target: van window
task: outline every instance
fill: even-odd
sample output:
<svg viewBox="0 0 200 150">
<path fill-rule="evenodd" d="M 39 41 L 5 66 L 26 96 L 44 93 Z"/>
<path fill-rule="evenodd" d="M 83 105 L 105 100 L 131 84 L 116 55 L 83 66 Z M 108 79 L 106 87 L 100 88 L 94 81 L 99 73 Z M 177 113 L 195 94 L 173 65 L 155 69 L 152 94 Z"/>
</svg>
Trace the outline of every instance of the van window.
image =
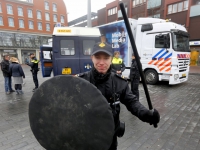
<svg viewBox="0 0 200 150">
<path fill-rule="evenodd" d="M 95 45 L 95 40 L 83 40 L 83 54 L 86 55 L 91 55 L 92 50 L 94 45 Z"/>
<path fill-rule="evenodd" d="M 170 43 L 168 40 L 168 45 L 166 45 L 166 41 L 167 43 L 166 38 L 166 34 L 161 34 L 163 35 L 156 35 L 155 38 L 155 48 L 170 48 Z"/>
<path fill-rule="evenodd" d="M 75 55 L 75 53 L 74 40 L 61 40 L 60 43 L 61 51 L 61 55 Z"/>
</svg>

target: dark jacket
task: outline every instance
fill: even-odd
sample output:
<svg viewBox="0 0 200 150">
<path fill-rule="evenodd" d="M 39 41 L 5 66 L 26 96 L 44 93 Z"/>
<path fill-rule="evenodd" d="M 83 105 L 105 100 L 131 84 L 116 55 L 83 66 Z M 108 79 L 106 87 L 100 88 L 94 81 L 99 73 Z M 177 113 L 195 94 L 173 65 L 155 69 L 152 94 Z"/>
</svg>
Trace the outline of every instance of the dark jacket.
<svg viewBox="0 0 200 150">
<path fill-rule="evenodd" d="M 10 66 L 9 70 L 12 76 L 15 77 L 19 77 L 23 76 L 24 79 L 25 77 L 25 75 L 22 68 L 20 64 L 13 62 L 10 64 Z"/>
<path fill-rule="evenodd" d="M 27 65 L 29 65 L 31 67 L 32 71 L 38 71 L 38 64 L 39 62 L 34 56 L 29 64 L 28 62 Z"/>
<path fill-rule="evenodd" d="M 132 59 L 132 62 L 130 70 L 130 79 L 132 80 L 136 79 L 140 79 L 140 75 L 139 71 L 136 60 L 134 59 Z"/>
<path fill-rule="evenodd" d="M 146 117 L 147 113 L 149 113 L 148 109 L 143 106 L 138 100 L 136 96 L 137 95 L 133 95 L 129 87 L 128 82 L 119 75 L 115 74 L 116 73 L 111 72 L 111 68 L 110 68 L 108 73 L 104 75 L 100 74 L 93 68 L 92 69 L 92 70 L 88 72 L 83 73 L 76 75 L 87 80 L 98 88 L 111 106 L 116 126 L 119 121 L 120 105 L 118 104 L 116 105 L 116 109 L 113 104 L 115 100 L 115 102 L 119 102 L 119 101 L 126 106 L 129 111 L 134 115 L 138 117 L 139 119 L 143 121 L 148 122 L 148 117 Z M 116 95 L 115 97 L 112 95 Z"/>
<path fill-rule="evenodd" d="M 117 58 L 113 57 L 112 63 L 111 68 L 112 66 L 112 71 L 116 73 L 116 71 L 121 71 L 122 73 L 125 69 L 125 66 L 123 60 L 121 58 Z"/>
<path fill-rule="evenodd" d="M 3 73 L 3 76 L 6 77 L 10 77 L 11 75 L 9 71 L 9 66 L 10 64 L 8 60 L 3 59 L 1 63 L 1 69 Z"/>
</svg>

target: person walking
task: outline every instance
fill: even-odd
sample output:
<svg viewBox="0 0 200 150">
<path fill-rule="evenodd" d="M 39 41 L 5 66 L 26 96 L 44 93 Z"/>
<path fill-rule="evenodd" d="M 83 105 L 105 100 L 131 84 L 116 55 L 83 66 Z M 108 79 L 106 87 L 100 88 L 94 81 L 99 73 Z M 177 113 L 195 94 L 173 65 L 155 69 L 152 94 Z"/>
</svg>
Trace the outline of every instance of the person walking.
<svg viewBox="0 0 200 150">
<path fill-rule="evenodd" d="M 11 75 L 13 78 L 13 79 L 15 86 L 16 94 L 23 94 L 22 87 L 23 82 L 23 78 L 25 78 L 25 75 L 23 70 L 20 64 L 19 63 L 18 59 L 14 57 L 12 57 L 10 58 L 11 64 L 9 68 Z"/>
<path fill-rule="evenodd" d="M 120 108 L 120 102 L 125 105 L 130 112 L 144 122 L 146 122 L 150 124 L 150 125 L 159 123 L 160 117 L 159 113 L 156 109 L 152 110 L 149 110 L 140 103 L 136 95 L 132 93 L 129 87 L 127 80 L 123 79 L 120 75 L 111 71 L 112 70 L 111 66 L 112 62 L 112 47 L 106 43 L 96 43 L 93 48 L 93 50 L 91 54 L 91 58 L 93 63 L 93 67 L 90 71 L 78 74 L 76 76 L 84 79 L 88 81 L 98 88 L 102 94 L 106 99 L 112 110 L 115 126 L 115 134 L 113 138 L 113 141 L 109 149 L 110 150 L 117 150 L 117 136 L 119 137 L 123 136 L 123 131 L 124 133 L 125 128 L 119 118 Z"/>
<path fill-rule="evenodd" d="M 1 69 L 3 73 L 5 84 L 4 83 L 5 89 L 5 91 L 7 95 L 11 93 L 11 92 L 15 92 L 12 88 L 12 82 L 11 75 L 9 71 L 9 67 L 10 63 L 9 62 L 10 58 L 8 54 L 7 54 L 3 56 L 3 59 L 1 63 Z"/>
<path fill-rule="evenodd" d="M 35 89 L 34 87 L 33 92 L 37 89 L 39 85 L 38 80 L 37 74 L 39 70 L 38 65 L 39 62 L 36 58 L 34 53 L 30 53 L 30 55 L 29 55 L 31 60 L 30 64 L 29 62 L 26 62 L 26 64 L 31 67 L 31 71 L 30 69 L 31 73 L 32 71 L 33 81 L 35 85 Z"/>
<path fill-rule="evenodd" d="M 125 66 L 122 59 L 120 57 L 120 52 L 119 51 L 115 51 L 114 54 L 114 56 L 112 60 L 112 66 L 111 64 L 112 70 L 113 72 L 121 75 L 124 70 L 125 70 Z"/>
<path fill-rule="evenodd" d="M 131 88 L 132 93 L 137 96 L 138 101 L 139 99 L 139 91 L 138 87 L 139 88 L 140 77 L 139 68 L 138 70 L 137 62 L 136 62 L 134 54 L 132 54 L 132 62 L 130 70 L 130 74 Z"/>
</svg>

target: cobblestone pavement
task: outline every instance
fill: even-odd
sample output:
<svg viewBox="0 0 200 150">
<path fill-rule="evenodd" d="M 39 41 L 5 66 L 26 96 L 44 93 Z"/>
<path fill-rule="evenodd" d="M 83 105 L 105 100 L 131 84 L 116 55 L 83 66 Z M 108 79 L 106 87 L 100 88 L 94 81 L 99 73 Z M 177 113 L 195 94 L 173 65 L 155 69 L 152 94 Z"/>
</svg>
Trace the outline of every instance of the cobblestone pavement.
<svg viewBox="0 0 200 150">
<path fill-rule="evenodd" d="M 200 75 L 196 74 L 197 75 L 190 75 L 187 82 L 177 85 L 170 86 L 165 82 L 161 82 L 157 85 L 148 85 L 148 87 L 153 106 L 161 113 L 161 120 L 157 128 L 155 128 L 146 123 L 144 123 L 128 112 L 122 104 L 121 121 L 126 121 L 126 131 L 124 136 L 118 139 L 119 143 L 118 150 L 200 150 L 200 110 Z M 28 107 L 30 99 L 32 95 L 32 90 L 34 87 L 29 66 L 23 66 L 26 76 L 25 81 L 26 83 L 23 87 L 24 95 L 17 95 L 13 93 L 9 95 L 5 95 L 4 88 L 4 79 L 0 71 L 0 150 L 43 150 L 43 149 L 34 137 L 30 128 L 28 116 Z M 140 83 L 140 99 L 141 103 L 147 106 L 146 100 L 142 85 Z M 42 78 L 40 71 L 39 74 L 39 82 L 42 83 L 49 78 Z"/>
</svg>

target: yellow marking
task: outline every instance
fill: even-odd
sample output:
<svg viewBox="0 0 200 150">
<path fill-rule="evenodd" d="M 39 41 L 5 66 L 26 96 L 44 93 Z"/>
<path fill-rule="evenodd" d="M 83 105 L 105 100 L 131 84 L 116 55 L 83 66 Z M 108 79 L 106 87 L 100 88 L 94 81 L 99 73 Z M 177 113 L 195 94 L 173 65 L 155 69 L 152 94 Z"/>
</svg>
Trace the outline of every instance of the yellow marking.
<svg viewBox="0 0 200 150">
<path fill-rule="evenodd" d="M 58 29 L 57 32 L 62 33 L 71 33 L 71 30 L 70 29 L 66 30 L 68 29 Z"/>
</svg>

